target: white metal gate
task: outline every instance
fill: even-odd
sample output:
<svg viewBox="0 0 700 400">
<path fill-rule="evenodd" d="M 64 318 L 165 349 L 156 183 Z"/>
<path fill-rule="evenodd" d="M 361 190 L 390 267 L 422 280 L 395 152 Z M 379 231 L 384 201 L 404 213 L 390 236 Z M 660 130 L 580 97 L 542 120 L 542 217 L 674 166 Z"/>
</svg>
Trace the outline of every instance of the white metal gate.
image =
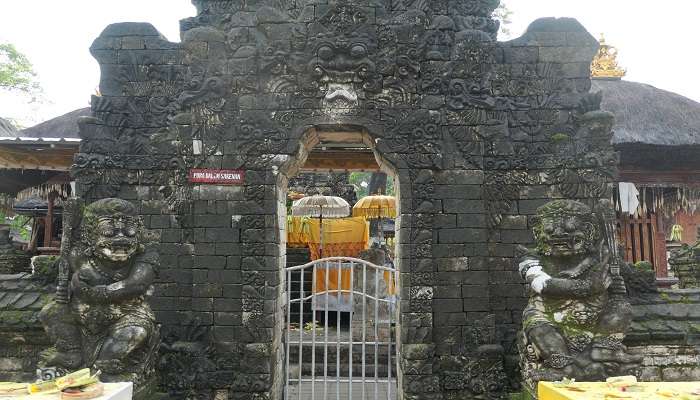
<svg viewBox="0 0 700 400">
<path fill-rule="evenodd" d="M 286 268 L 287 301 L 286 308 L 285 399 L 311 400 L 320 399 L 350 400 L 355 399 L 396 399 L 396 366 L 395 309 L 398 295 L 396 285 L 396 271 L 392 268 L 376 265 L 360 259 L 341 257 L 332 257 L 314 261 L 308 264 Z"/>
</svg>

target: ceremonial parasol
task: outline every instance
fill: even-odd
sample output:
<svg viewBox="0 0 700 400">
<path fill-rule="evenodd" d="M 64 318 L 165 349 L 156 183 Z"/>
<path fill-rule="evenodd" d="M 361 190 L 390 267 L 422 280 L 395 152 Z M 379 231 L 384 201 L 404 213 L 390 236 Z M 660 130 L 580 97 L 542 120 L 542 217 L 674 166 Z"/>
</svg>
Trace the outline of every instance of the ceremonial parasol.
<svg viewBox="0 0 700 400">
<path fill-rule="evenodd" d="M 380 242 L 383 242 L 383 229 L 381 221 L 382 218 L 396 218 L 397 214 L 395 197 L 383 195 L 372 195 L 361 198 L 353 207 L 352 213 L 354 217 L 362 216 L 368 219 L 379 219 L 379 226 Z"/>
<path fill-rule="evenodd" d="M 320 243 L 319 254 L 322 259 L 323 249 L 323 218 L 340 218 L 348 216 L 350 212 L 350 206 L 344 199 L 334 196 L 326 196 L 318 194 L 319 195 L 307 196 L 295 201 L 291 207 L 292 215 L 297 216 L 302 216 L 317 217 L 320 219 L 319 223 L 320 227 Z"/>
</svg>

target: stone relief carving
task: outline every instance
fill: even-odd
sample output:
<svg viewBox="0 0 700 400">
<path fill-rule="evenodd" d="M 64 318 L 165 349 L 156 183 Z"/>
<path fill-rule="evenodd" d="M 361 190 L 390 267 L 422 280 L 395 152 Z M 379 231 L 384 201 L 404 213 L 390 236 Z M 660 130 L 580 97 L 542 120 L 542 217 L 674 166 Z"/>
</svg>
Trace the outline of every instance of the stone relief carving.
<svg viewBox="0 0 700 400">
<path fill-rule="evenodd" d="M 211 342 L 211 333 L 207 326 L 202 325 L 200 321 L 193 320 L 183 322 L 178 331 L 173 331 L 165 334 L 159 348 L 158 374 L 161 381 L 161 387 L 166 390 L 170 399 L 212 399 L 211 387 L 213 382 L 208 382 L 212 372 L 217 368 L 213 346 Z"/>
<path fill-rule="evenodd" d="M 234 311 L 241 321 L 235 332 L 237 349 L 231 355 L 244 360 L 242 348 L 269 342 L 276 336 L 275 317 L 268 311 L 279 283 L 262 272 L 270 269 L 274 256 L 260 237 L 270 234 L 264 210 L 272 192 L 268 173 L 297 152 L 299 129 L 310 125 L 352 121 L 369 129 L 381 155 L 404 174 L 402 213 L 407 214 L 405 258 L 411 272 L 406 289 L 406 311 L 420 324 L 406 328 L 406 345 L 431 343 L 436 311 L 436 262 L 442 222 L 437 215 L 444 206 L 438 172 L 471 170 L 485 183 L 481 186 L 487 226 L 488 243 L 469 244 L 486 253 L 509 246 L 499 242 L 501 222 L 516 213 L 531 187 L 546 187 L 540 197 L 605 197 L 605 184 L 614 171 L 615 156 L 608 147 L 610 118 L 599 112 L 594 98 L 583 95 L 591 88 L 586 76 L 563 70 L 563 62 L 577 64 L 563 57 L 539 57 L 533 42 L 540 32 L 560 32 L 570 40 L 565 50 L 586 53 L 594 44 L 580 25 L 564 21 L 535 24 L 522 41 L 496 43 L 497 23 L 490 17 L 497 0 L 397 0 L 364 7 L 357 2 L 340 0 L 321 5 L 308 1 L 269 0 L 247 1 L 195 0 L 200 15 L 182 22 L 183 44 L 167 44 L 167 63 L 131 66 L 122 74 L 105 73 L 119 85 L 119 94 L 95 101 L 96 119 L 82 127 L 83 151 L 76 158 L 76 176 L 88 197 L 116 196 L 132 186 L 151 186 L 155 197 L 168 203 L 168 212 L 176 213 L 184 241 L 193 242 L 193 205 L 199 190 L 187 183 L 185 172 L 195 166 L 211 168 L 243 168 L 251 179 L 231 207 L 259 214 L 262 223 L 250 224 L 245 215 L 240 221 L 241 235 L 232 264 L 242 263 L 240 306 Z M 457 399 L 465 389 L 471 394 L 500 391 L 502 360 L 487 349 L 473 356 L 484 361 L 449 363 L 437 374 L 424 367 L 435 361 L 432 354 L 401 362 L 404 373 L 418 376 L 402 391 L 417 398 L 444 390 Z M 217 387 L 232 387 L 232 393 L 271 391 L 270 367 L 261 361 L 258 372 L 247 370 Z M 271 351 L 254 348 L 255 360 L 269 360 Z M 488 343 L 508 341 L 500 337 Z"/>
<path fill-rule="evenodd" d="M 158 266 L 158 255 L 150 245 L 152 239 L 145 230 L 134 205 L 122 199 L 108 198 L 93 203 L 80 210 L 74 206 L 68 219 L 83 218 L 77 227 L 76 241 L 63 246 L 60 263 L 59 283 L 56 298 L 41 311 L 40 318 L 50 338 L 55 339 L 55 348 L 46 353 L 43 363 L 46 367 L 54 367 L 62 371 L 70 371 L 83 367 L 90 367 L 102 371 L 101 379 L 108 381 L 134 381 L 138 392 L 148 391 L 155 365 L 155 354 L 160 339 L 154 315 L 147 301 Z M 69 228 L 65 234 L 73 235 Z"/>
<path fill-rule="evenodd" d="M 526 384 L 532 392 L 540 380 L 559 380 L 565 377 L 585 381 L 603 380 L 607 377 L 634 373 L 641 358 L 627 353 L 622 341 L 631 322 L 631 307 L 627 298 L 625 284 L 614 261 L 605 233 L 604 214 L 602 210 L 594 210 L 582 203 L 571 200 L 556 200 L 548 203 L 538 209 L 533 229 L 538 247 L 526 251 L 519 270 L 530 286 L 530 298 L 523 315 L 523 330 L 521 336 L 521 366 Z"/>
</svg>

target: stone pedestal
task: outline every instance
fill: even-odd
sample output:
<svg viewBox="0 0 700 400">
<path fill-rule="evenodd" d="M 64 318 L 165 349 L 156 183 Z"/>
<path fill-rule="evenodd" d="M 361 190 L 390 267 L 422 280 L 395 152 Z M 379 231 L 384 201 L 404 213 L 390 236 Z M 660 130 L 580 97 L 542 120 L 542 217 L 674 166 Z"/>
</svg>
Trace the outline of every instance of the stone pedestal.
<svg viewBox="0 0 700 400">
<path fill-rule="evenodd" d="M 700 287 L 700 242 L 692 246 L 683 245 L 680 249 L 678 249 L 672 252 L 669 261 L 671 269 L 675 277 L 679 279 L 679 288 L 683 289 Z"/>
<path fill-rule="evenodd" d="M 390 340 L 391 330 L 391 314 L 393 310 L 395 297 L 390 293 L 387 280 L 393 279 L 392 274 L 379 269 L 357 265 L 353 271 L 354 287 L 355 294 L 353 303 L 352 326 L 352 335 L 355 340 L 362 340 L 364 327 L 364 339 L 368 341 L 379 341 L 384 342 Z M 384 264 L 386 256 L 384 250 L 372 248 L 359 253 L 361 258 L 380 266 Z"/>
<path fill-rule="evenodd" d="M 26 272 L 31 272 L 29 255 L 13 246 L 10 236 L 10 227 L 6 225 L 0 225 L 0 274 L 16 274 Z"/>
</svg>

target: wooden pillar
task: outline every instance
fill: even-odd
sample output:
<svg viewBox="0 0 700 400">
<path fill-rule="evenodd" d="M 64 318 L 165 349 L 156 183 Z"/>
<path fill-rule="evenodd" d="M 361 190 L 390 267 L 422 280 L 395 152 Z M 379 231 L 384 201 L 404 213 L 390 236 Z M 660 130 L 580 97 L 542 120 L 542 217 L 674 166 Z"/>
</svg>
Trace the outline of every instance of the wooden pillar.
<svg viewBox="0 0 700 400">
<path fill-rule="evenodd" d="M 668 277 L 668 266 L 666 252 L 667 254 L 665 228 L 662 215 L 662 211 L 654 214 L 656 218 L 656 222 L 655 226 L 654 235 L 656 263 L 655 262 L 656 270 L 656 274 L 657 278 L 664 278 Z"/>
<path fill-rule="evenodd" d="M 57 192 L 53 191 L 49 193 L 47 200 L 48 202 L 46 221 L 45 219 L 44 244 L 45 247 L 52 247 L 53 231 L 53 223 L 54 203 L 57 196 Z"/>
<path fill-rule="evenodd" d="M 624 252 L 625 250 L 624 258 L 627 262 L 634 263 L 633 259 L 632 244 L 633 237 L 630 228 L 630 221 L 629 214 L 625 213 L 621 213 L 621 234 L 624 239 Z"/>
<path fill-rule="evenodd" d="M 40 225 L 39 219 L 37 218 L 33 218 L 32 232 L 32 236 L 30 242 L 28 246 L 28 250 L 31 252 L 35 252 L 37 248 L 38 238 L 38 233 Z"/>
</svg>

